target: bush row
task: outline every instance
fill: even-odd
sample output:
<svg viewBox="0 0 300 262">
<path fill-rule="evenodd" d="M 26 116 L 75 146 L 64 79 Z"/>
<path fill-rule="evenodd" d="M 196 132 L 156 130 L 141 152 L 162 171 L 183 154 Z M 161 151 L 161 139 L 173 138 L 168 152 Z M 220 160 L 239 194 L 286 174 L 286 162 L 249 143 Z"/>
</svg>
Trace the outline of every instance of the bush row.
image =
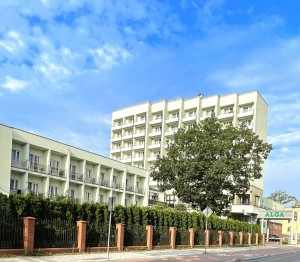
<svg viewBox="0 0 300 262">
<path fill-rule="evenodd" d="M 0 193 L 0 214 L 16 218 L 19 217 L 31 216 L 38 219 L 57 218 L 74 222 L 79 220 L 83 220 L 99 224 L 103 223 L 108 225 L 109 217 L 108 206 L 105 204 L 93 203 L 95 204 L 85 203 L 81 204 L 75 203 L 70 199 L 62 197 L 55 200 L 45 199 L 40 198 L 33 194 L 21 195 L 12 195 L 8 197 Z M 112 223 L 123 223 L 126 225 L 147 225 L 186 228 L 205 229 L 205 216 L 199 212 L 194 212 L 180 211 L 160 206 L 146 207 L 141 207 L 133 205 L 125 207 L 117 204 L 113 213 L 112 218 Z M 241 231 L 250 232 L 250 226 L 248 223 L 230 219 L 222 219 L 215 215 L 211 215 L 208 220 L 208 229 L 216 230 Z M 254 233 L 260 233 L 260 225 L 254 225 L 252 229 Z"/>
</svg>

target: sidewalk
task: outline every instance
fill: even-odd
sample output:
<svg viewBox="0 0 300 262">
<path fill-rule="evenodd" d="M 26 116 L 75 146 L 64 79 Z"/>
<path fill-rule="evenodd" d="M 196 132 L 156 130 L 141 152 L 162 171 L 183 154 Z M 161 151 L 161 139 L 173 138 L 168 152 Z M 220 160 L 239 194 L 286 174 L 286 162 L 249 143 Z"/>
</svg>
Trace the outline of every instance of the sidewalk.
<svg viewBox="0 0 300 262">
<path fill-rule="evenodd" d="M 109 261 L 143 261 L 141 262 L 150 261 L 174 261 L 175 259 L 178 261 L 232 261 L 250 260 L 256 257 L 286 253 L 291 252 L 300 251 L 300 246 L 296 245 L 291 246 L 289 245 L 282 245 L 276 246 L 252 247 L 253 248 L 245 247 L 237 248 L 207 249 L 207 254 L 204 254 L 204 248 L 165 250 L 140 251 L 120 252 L 111 252 L 109 255 Z M 42 262 L 68 262 L 66 261 L 75 262 L 84 262 L 107 261 L 107 253 L 94 253 L 70 254 L 42 256 L 30 256 L 0 257 L 0 262 L 21 262 L 25 261 Z"/>
</svg>

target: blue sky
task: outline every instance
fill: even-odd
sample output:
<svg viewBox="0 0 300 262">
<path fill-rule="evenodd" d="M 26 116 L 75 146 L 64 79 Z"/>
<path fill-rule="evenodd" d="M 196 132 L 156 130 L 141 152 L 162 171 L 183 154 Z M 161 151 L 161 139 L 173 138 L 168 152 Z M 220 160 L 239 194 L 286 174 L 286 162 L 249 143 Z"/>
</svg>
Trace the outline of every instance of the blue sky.
<svg viewBox="0 0 300 262">
<path fill-rule="evenodd" d="M 266 164 L 265 197 L 277 190 L 282 190 L 300 199 L 300 47 L 300 24 L 299 13 L 300 5 L 299 1 L 243 0 L 177 0 L 101 0 L 97 1 L 71 0 L 67 1 L 53 0 L 1 0 L 0 5 L 0 123 L 22 129 L 104 155 L 109 156 L 111 113 L 116 109 L 146 101 L 154 101 L 179 97 L 189 98 L 201 93 L 206 96 L 218 94 L 241 93 L 258 90 L 269 105 L 268 140 L 274 148 Z"/>
</svg>

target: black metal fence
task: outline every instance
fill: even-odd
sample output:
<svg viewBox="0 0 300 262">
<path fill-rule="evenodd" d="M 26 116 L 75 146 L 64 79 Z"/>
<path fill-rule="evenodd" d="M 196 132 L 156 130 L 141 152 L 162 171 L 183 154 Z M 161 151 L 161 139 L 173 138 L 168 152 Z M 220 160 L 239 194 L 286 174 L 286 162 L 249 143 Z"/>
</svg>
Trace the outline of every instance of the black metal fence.
<svg viewBox="0 0 300 262">
<path fill-rule="evenodd" d="M 176 231 L 176 245 L 189 245 L 189 230 L 184 228 L 178 228 Z"/>
<path fill-rule="evenodd" d="M 170 243 L 170 235 L 169 228 L 167 227 L 157 226 L 153 228 L 153 244 L 154 246 L 165 245 L 169 245 Z"/>
<path fill-rule="evenodd" d="M 195 233 L 195 245 L 203 245 L 204 247 L 205 243 L 205 230 L 196 230 Z"/>
<path fill-rule="evenodd" d="M 217 230 L 211 230 L 210 233 L 210 245 L 219 245 L 219 234 Z"/>
<path fill-rule="evenodd" d="M 2 216 L 0 216 L 0 249 L 22 249 L 24 245 L 23 242 L 23 220 L 20 218 L 15 219 L 10 217 Z"/>
<path fill-rule="evenodd" d="M 108 242 L 108 225 L 103 223 L 96 225 L 98 224 L 90 222 L 88 223 L 87 224 L 86 245 L 88 247 L 103 247 L 107 246 Z M 116 246 L 116 227 L 113 223 L 113 225 L 111 225 L 110 238 L 110 246 Z"/>
<path fill-rule="evenodd" d="M 146 228 L 144 225 L 126 225 L 124 231 L 124 246 L 145 246 L 147 245 L 147 241 Z"/>
<path fill-rule="evenodd" d="M 77 246 L 77 231 L 76 224 L 72 222 L 64 220 L 58 219 L 46 219 L 44 220 L 36 220 L 35 233 L 35 248 L 68 248 Z"/>
</svg>

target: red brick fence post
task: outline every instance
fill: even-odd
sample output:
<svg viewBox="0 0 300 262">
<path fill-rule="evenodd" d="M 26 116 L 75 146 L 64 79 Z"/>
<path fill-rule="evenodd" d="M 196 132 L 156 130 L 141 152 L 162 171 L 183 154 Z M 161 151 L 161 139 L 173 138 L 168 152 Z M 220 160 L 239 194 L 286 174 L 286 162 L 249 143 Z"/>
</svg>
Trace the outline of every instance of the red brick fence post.
<svg viewBox="0 0 300 262">
<path fill-rule="evenodd" d="M 124 224 L 120 223 L 118 224 L 116 224 L 117 234 L 117 250 L 119 251 L 123 251 L 124 247 Z"/>
<path fill-rule="evenodd" d="M 191 228 L 189 228 L 189 237 L 190 247 L 193 248 L 194 248 L 195 244 L 194 241 L 195 243 L 195 229 Z"/>
<path fill-rule="evenodd" d="M 35 222 L 36 218 L 30 217 L 24 217 L 23 220 L 23 235 L 24 247 L 24 251 L 25 255 L 32 254 L 34 249 L 34 245 L 35 227 Z"/>
<path fill-rule="evenodd" d="M 77 221 L 77 243 L 79 252 L 83 252 L 85 251 L 86 241 L 86 223 L 88 222 L 84 221 Z"/>
<path fill-rule="evenodd" d="M 153 227 L 152 225 L 148 225 L 146 226 L 147 238 L 147 248 L 148 250 L 152 250 L 153 246 Z"/>
<path fill-rule="evenodd" d="M 170 243 L 171 249 L 175 249 L 176 247 L 176 227 L 170 227 L 170 235 L 171 233 L 170 239 Z"/>
</svg>

